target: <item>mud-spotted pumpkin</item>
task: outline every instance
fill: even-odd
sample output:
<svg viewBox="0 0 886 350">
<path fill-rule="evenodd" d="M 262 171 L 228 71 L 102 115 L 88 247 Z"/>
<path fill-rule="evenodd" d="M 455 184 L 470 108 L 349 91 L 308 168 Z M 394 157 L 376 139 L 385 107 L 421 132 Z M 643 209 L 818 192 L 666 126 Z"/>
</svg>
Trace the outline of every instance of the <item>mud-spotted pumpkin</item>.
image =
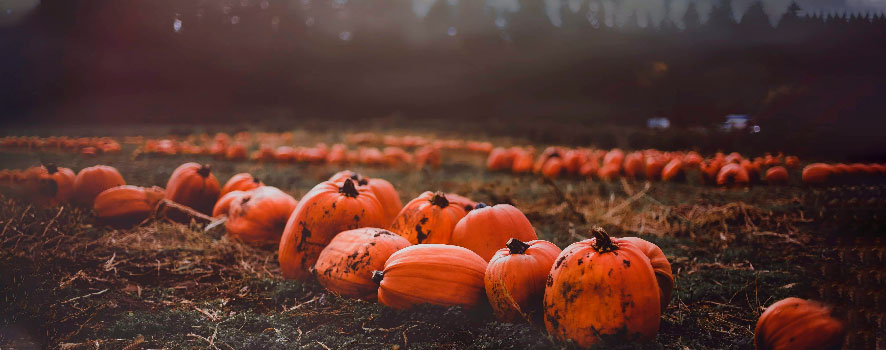
<svg viewBox="0 0 886 350">
<path fill-rule="evenodd" d="M 95 215 L 99 222 L 117 227 L 129 227 L 139 223 L 147 219 L 156 207 L 158 202 L 164 198 L 164 189 L 157 187 L 146 188 L 128 185 L 124 185 L 111 188 L 102 192 L 95 198 L 93 208 Z"/>
<path fill-rule="evenodd" d="M 379 284 L 378 300 L 381 304 L 397 309 L 407 309 L 417 305 L 428 304 L 443 306 L 461 306 L 467 308 L 475 308 L 486 300 L 484 282 L 484 276 L 487 262 L 473 252 L 462 247 L 440 244 L 421 244 L 407 247 L 396 252 L 389 257 L 382 270 L 373 273 L 373 280 Z"/>
<path fill-rule="evenodd" d="M 660 326 L 660 293 L 650 261 L 633 243 L 611 238 L 601 229 L 594 229 L 595 238 L 574 243 L 562 251 L 556 260 L 547 280 L 544 301 L 545 323 L 548 333 L 562 341 L 571 340 L 581 347 L 590 347 L 601 342 L 605 338 L 614 338 L 620 341 L 650 340 L 654 338 Z"/>
<path fill-rule="evenodd" d="M 29 190 L 32 200 L 36 203 L 43 205 L 57 205 L 67 202 L 73 194 L 76 175 L 72 170 L 68 168 L 58 167 L 52 164 L 48 164 L 44 166 L 33 168 L 34 170 L 29 172 L 34 177 L 28 180 L 34 188 Z"/>
<path fill-rule="evenodd" d="M 412 244 L 434 243 L 443 244 L 450 244 L 453 230 L 460 219 L 466 215 L 464 206 L 448 200 L 444 193 L 427 191 L 405 205 L 391 225 L 391 231 L 405 237 Z"/>
<path fill-rule="evenodd" d="M 504 248 L 498 250 L 488 264 L 484 278 L 486 294 L 496 318 L 503 322 L 515 323 L 522 320 L 526 320 L 541 312 L 546 280 L 555 260 L 561 251 L 556 245 L 547 241 L 539 240 L 525 242 L 512 238 L 507 241 Z"/>
<path fill-rule="evenodd" d="M 450 244 L 460 246 L 471 250 L 488 262 L 496 253 L 511 237 L 521 241 L 531 241 L 537 239 L 537 235 L 528 218 L 517 208 L 508 204 L 500 204 L 492 206 L 487 206 L 480 202 L 474 210 L 470 211 L 458 222 L 453 230 Z"/>
<path fill-rule="evenodd" d="M 767 183 L 772 185 L 781 184 L 787 184 L 789 179 L 788 173 L 786 168 L 782 166 L 775 166 L 770 168 L 766 171 L 764 179 Z"/>
<path fill-rule="evenodd" d="M 110 188 L 126 184 L 122 176 L 115 168 L 103 165 L 99 165 L 82 169 L 75 178 L 73 193 L 71 197 L 72 201 L 81 205 L 92 207 L 95 197 L 101 192 Z"/>
<path fill-rule="evenodd" d="M 319 283 L 329 290 L 339 295 L 366 300 L 376 300 L 378 293 L 378 284 L 372 280 L 372 272 L 378 270 L 383 270 L 385 263 L 393 253 L 411 245 L 406 239 L 389 231 L 378 228 L 362 228 L 338 233 L 321 252 L 314 267 L 314 273 Z"/>
<path fill-rule="evenodd" d="M 827 306 L 814 301 L 791 297 L 779 301 L 769 306 L 760 317 L 756 325 L 754 335 L 754 342 L 756 350 L 837 350 L 842 348 L 845 335 L 845 329 L 841 321 L 831 316 L 831 309 Z"/>
<path fill-rule="evenodd" d="M 219 195 L 223 196 L 232 191 L 248 191 L 264 185 L 259 179 L 248 173 L 238 173 L 230 178 L 221 189 Z"/>
<path fill-rule="evenodd" d="M 313 267 L 322 249 L 340 232 L 363 227 L 379 227 L 385 225 L 384 212 L 382 206 L 370 189 L 365 187 L 359 187 L 349 178 L 340 183 L 328 181 L 318 184 L 301 199 L 286 224 L 280 243 L 278 254 L 282 274 L 285 278 L 303 280 L 310 277 L 309 269 Z"/>
<path fill-rule="evenodd" d="M 649 259 L 655 275 L 661 294 L 660 296 L 662 313 L 666 309 L 671 299 L 674 286 L 674 281 L 671 266 L 666 256 L 658 246 L 653 243 L 637 237 L 625 237 L 620 239 L 634 244 Z"/>
<path fill-rule="evenodd" d="M 801 174 L 802 182 L 809 185 L 821 185 L 827 183 L 833 172 L 833 168 L 831 165 L 823 163 L 813 163 L 804 167 Z"/>
<path fill-rule="evenodd" d="M 168 181 L 166 187 L 166 198 L 172 201 L 189 207 L 205 214 L 211 214 L 214 206 L 219 197 L 220 191 L 220 187 L 218 181 L 212 173 L 208 164 L 202 165 L 190 162 L 182 165 L 175 169 Z"/>
<path fill-rule="evenodd" d="M 717 174 L 716 181 L 718 186 L 735 187 L 745 186 L 749 184 L 750 178 L 745 168 L 737 163 L 728 163 L 721 168 Z"/>
<path fill-rule="evenodd" d="M 371 178 L 365 177 L 355 172 L 348 170 L 344 170 L 333 175 L 328 181 L 341 182 L 348 178 L 352 179 L 358 186 L 367 186 L 374 194 L 381 204 L 384 210 L 386 223 L 382 228 L 387 228 L 401 210 L 403 206 L 402 202 L 398 193 L 392 184 L 386 180 L 379 178 Z"/>
<path fill-rule="evenodd" d="M 254 243 L 278 243 L 291 214 L 297 205 L 297 201 L 289 195 L 272 186 L 263 186 L 245 192 L 230 203 L 225 226 L 228 234 L 247 242 Z"/>
</svg>

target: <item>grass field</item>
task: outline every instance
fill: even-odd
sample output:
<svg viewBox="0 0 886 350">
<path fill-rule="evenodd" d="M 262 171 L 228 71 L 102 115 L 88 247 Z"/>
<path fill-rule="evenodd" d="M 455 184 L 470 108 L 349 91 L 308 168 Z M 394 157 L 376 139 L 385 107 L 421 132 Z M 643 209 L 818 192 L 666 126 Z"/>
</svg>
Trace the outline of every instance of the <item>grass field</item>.
<svg viewBox="0 0 886 350">
<path fill-rule="evenodd" d="M 45 347 L 70 349 L 169 348 L 204 349 L 283 349 L 570 348 L 549 338 L 540 319 L 530 324 L 497 323 L 487 308 L 471 311 L 425 307 L 408 311 L 394 311 L 377 304 L 337 297 L 313 282 L 284 281 L 280 276 L 276 246 L 252 247 L 224 236 L 223 226 L 204 233 L 202 227 L 156 220 L 126 231 L 95 225 L 88 211 L 74 207 L 37 208 L 8 195 L 0 198 L 0 345 L 11 350 Z M 532 175 L 519 176 L 484 171 L 482 155 L 445 153 L 443 167 L 436 170 L 391 169 L 355 166 L 348 168 L 393 182 L 404 203 L 426 190 L 452 191 L 486 203 L 512 203 L 529 217 L 541 239 L 550 240 L 562 248 L 585 237 L 593 225 L 601 225 L 614 236 L 640 236 L 659 245 L 671 261 L 676 283 L 674 298 L 663 316 L 657 340 L 649 344 L 609 344 L 612 349 L 753 349 L 754 322 L 766 306 L 789 295 L 831 302 L 850 327 L 849 349 L 871 349 L 884 345 L 884 247 L 886 187 L 882 183 L 824 188 L 754 186 L 748 189 L 730 190 L 701 186 L 691 174 L 687 183 L 592 182 L 572 177 L 546 182 Z M 218 160 L 207 157 L 132 157 L 130 145 L 121 153 L 85 158 L 67 153 L 0 152 L 0 168 L 23 168 L 50 161 L 78 170 L 98 163 L 116 166 L 130 184 L 163 186 L 174 168 L 187 160 L 212 164 L 215 175 L 223 182 L 235 173 L 247 171 L 297 198 L 341 168 L 326 165 L 272 164 Z M 305 144 L 337 138 L 337 134 L 296 132 Z"/>
</svg>

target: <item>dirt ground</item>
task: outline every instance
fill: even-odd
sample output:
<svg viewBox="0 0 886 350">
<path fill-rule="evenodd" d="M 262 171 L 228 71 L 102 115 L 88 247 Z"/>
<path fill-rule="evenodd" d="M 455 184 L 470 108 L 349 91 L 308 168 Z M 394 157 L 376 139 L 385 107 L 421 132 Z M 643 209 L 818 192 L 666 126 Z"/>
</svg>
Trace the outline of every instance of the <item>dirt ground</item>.
<svg viewBox="0 0 886 350">
<path fill-rule="evenodd" d="M 495 321 L 487 307 L 472 311 L 426 307 L 400 312 L 377 304 L 337 297 L 313 282 L 300 283 L 281 279 L 274 246 L 256 248 L 226 237 L 222 226 L 206 232 L 197 224 L 184 225 L 158 219 L 125 231 L 97 225 L 87 210 L 70 206 L 39 208 L 5 194 L 0 199 L 0 347 L 6 349 L 58 348 L 65 349 L 131 349 L 148 348 L 219 349 L 359 349 L 572 348 L 547 337 L 542 323 L 506 324 Z M 614 236 L 640 236 L 659 245 L 672 263 L 676 283 L 674 297 L 663 316 L 657 340 L 648 344 L 607 344 L 606 349 L 753 349 L 753 328 L 764 307 L 789 295 L 831 302 L 850 327 L 847 349 L 872 349 L 886 345 L 886 288 L 886 241 L 886 186 L 882 183 L 815 188 L 796 185 L 775 187 L 758 185 L 740 191 L 703 187 L 691 175 L 685 183 L 593 182 L 572 177 L 545 182 L 536 177 L 487 172 L 483 169 L 484 155 L 445 153 L 442 169 L 421 171 L 353 166 L 348 168 L 393 182 L 404 203 L 427 189 L 455 192 L 486 203 L 511 203 L 524 211 L 541 237 L 562 247 L 586 237 L 591 227 L 601 225 Z M 0 168 L 22 168 L 50 161 L 75 169 L 101 163 L 117 167 L 130 184 L 163 186 L 174 168 L 185 161 L 209 162 L 220 181 L 245 170 L 297 197 L 341 168 L 325 165 L 240 163 L 201 157 L 132 157 L 130 145 L 121 153 L 88 158 L 59 153 L 0 152 Z M 316 139 L 336 136 L 303 134 L 307 145 Z"/>
</svg>

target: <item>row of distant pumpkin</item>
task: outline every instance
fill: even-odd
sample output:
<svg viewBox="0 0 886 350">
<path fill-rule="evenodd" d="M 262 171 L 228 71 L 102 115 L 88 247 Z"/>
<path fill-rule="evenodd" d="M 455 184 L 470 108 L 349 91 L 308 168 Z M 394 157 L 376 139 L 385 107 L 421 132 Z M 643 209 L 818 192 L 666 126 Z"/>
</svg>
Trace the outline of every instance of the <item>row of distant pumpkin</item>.
<svg viewBox="0 0 886 350">
<path fill-rule="evenodd" d="M 472 308 L 488 301 L 498 319 L 507 322 L 520 322 L 542 313 L 547 331 L 556 338 L 588 347 L 613 336 L 625 341 L 647 341 L 656 338 L 662 313 L 669 303 L 674 284 L 670 265 L 664 253 L 654 244 L 636 237 L 613 238 L 600 228 L 593 230 L 594 238 L 575 243 L 562 250 L 550 242 L 539 240 L 530 222 L 520 210 L 508 204 L 489 206 L 455 194 L 426 192 L 403 206 L 393 185 L 382 179 L 370 179 L 349 171 L 339 172 L 312 189 L 299 201 L 245 173 L 234 176 L 221 187 L 208 166 L 189 162 L 174 170 L 165 189 L 126 186 L 122 177 L 113 167 L 99 166 L 84 168 L 75 177 L 69 168 L 37 167 L 26 170 L 32 177 L 24 187 L 40 202 L 52 193 L 38 188 L 55 181 L 53 202 L 64 202 L 63 191 L 74 202 L 92 206 L 99 221 L 119 225 L 131 225 L 147 218 L 156 205 L 165 198 L 217 217 L 226 216 L 227 234 L 251 243 L 279 242 L 278 255 L 283 278 L 317 281 L 331 292 L 344 296 L 378 301 L 387 306 L 404 310 L 423 303 Z M 838 348 L 845 334 L 842 323 L 830 316 L 830 309 L 814 302 L 791 298 L 773 304 L 759 319 L 755 333 L 757 349 L 791 349 Z"/>
<path fill-rule="evenodd" d="M 34 136 L 26 137 L 7 136 L 0 139 L 0 147 L 26 149 L 33 150 L 42 149 L 47 150 L 52 149 L 70 152 L 78 152 L 84 155 L 95 155 L 101 153 L 119 153 L 122 149 L 120 143 L 109 137 L 85 137 L 75 138 L 64 136 L 52 136 L 44 138 Z"/>
<path fill-rule="evenodd" d="M 724 186 L 744 186 L 763 181 L 769 184 L 785 184 L 789 182 L 788 169 L 797 169 L 801 165 L 797 156 L 770 155 L 748 159 L 736 152 L 727 155 L 721 152 L 716 153 L 713 157 L 706 159 L 696 152 L 664 152 L 656 150 L 635 151 L 627 153 L 617 148 L 608 151 L 598 149 L 549 147 L 536 157 L 534 147 L 495 148 L 489 154 L 486 164 L 487 169 L 493 171 L 510 171 L 514 173 L 537 173 L 549 178 L 555 178 L 565 175 L 581 176 L 589 178 L 610 181 L 623 176 L 635 180 L 647 180 L 676 181 L 684 179 L 688 170 L 698 171 L 704 184 Z M 828 184 L 840 179 L 864 176 L 886 176 L 886 164 L 838 164 L 812 163 L 803 168 L 801 174 L 802 182 L 808 184 Z"/>
</svg>

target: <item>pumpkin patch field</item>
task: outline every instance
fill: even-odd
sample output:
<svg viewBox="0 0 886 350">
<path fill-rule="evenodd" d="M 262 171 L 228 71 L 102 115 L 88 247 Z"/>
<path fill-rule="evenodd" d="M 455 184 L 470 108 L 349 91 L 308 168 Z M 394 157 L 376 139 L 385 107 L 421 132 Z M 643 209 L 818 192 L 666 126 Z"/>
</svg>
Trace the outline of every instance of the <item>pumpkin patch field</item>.
<svg viewBox="0 0 886 350">
<path fill-rule="evenodd" d="M 456 134 L 419 128 L 366 129 L 318 126 L 274 131 L 218 127 L 125 127 L 4 130 L 0 149 L 0 349 L 529 349 L 883 349 L 886 345 L 886 164 L 780 153 L 777 149 L 750 153 L 688 149 L 634 149 L 622 144 L 599 146 L 592 139 L 559 146 L 521 135 Z"/>
</svg>

